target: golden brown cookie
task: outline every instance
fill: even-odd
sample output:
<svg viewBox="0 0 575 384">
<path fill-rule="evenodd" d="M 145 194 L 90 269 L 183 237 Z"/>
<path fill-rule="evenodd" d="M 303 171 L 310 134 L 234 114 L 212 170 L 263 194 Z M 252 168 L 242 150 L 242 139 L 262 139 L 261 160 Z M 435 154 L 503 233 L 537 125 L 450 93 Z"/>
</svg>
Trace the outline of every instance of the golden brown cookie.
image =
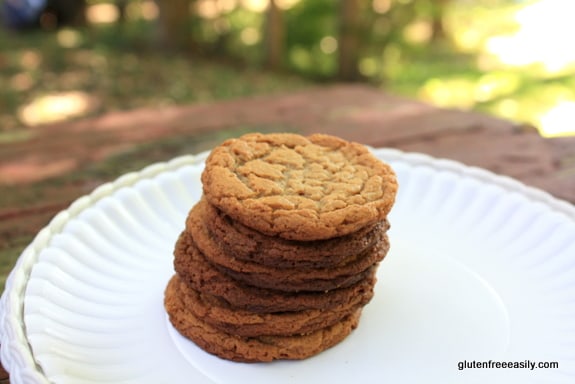
<svg viewBox="0 0 575 384">
<path fill-rule="evenodd" d="M 305 359 L 321 352 L 333 346 L 341 341 L 346 337 L 357 327 L 361 313 L 361 309 L 346 317 L 339 322 L 311 333 L 286 336 L 273 336 L 243 337 L 221 331 L 195 317 L 175 289 L 176 279 L 172 278 L 166 289 L 164 304 L 171 323 L 178 332 L 189 339 L 205 351 L 225 359 L 241 362 L 265 362 L 282 359 L 288 360 Z"/>
<path fill-rule="evenodd" d="M 391 168 L 373 156 L 365 146 L 328 135 L 317 134 L 306 137 L 294 134 L 249 134 L 236 139 L 230 139 L 213 149 L 206 162 L 202 178 L 204 194 L 210 203 L 244 225 L 267 235 L 302 241 L 318 240 L 347 235 L 385 219 L 394 202 L 397 190 L 396 176 Z"/>
<path fill-rule="evenodd" d="M 241 224 L 210 204 L 204 198 L 197 203 L 201 207 L 203 224 L 224 252 L 238 259 L 277 268 L 331 268 L 347 263 L 361 253 L 370 248 L 380 241 L 389 227 L 387 220 L 381 221 L 372 226 L 368 226 L 348 235 L 324 240 L 308 241 L 300 241 L 288 240 L 275 236 L 267 236 Z M 189 231 L 191 218 L 188 214 L 186 225 Z"/>
<path fill-rule="evenodd" d="M 291 292 L 308 291 L 326 291 L 349 286 L 365 278 L 370 272 L 370 267 L 382 260 L 389 249 L 389 243 L 386 235 L 380 241 L 358 255 L 335 267 L 329 268 L 277 268 L 237 259 L 234 254 L 226 254 L 219 245 L 210 235 L 205 225 L 204 204 L 197 204 L 191 209 L 186 222 L 186 230 L 188 235 L 192 236 L 194 242 L 200 251 L 209 262 L 226 274 L 241 282 L 257 287 Z"/>
<path fill-rule="evenodd" d="M 357 283 L 346 288 L 335 289 L 325 292 L 286 292 L 255 287 L 238 281 L 220 271 L 208 262 L 194 243 L 192 238 L 183 232 L 177 240 L 174 252 L 174 266 L 177 274 L 192 288 L 202 293 L 213 295 L 226 301 L 230 306 L 258 313 L 268 313 L 314 309 L 326 310 L 348 305 L 357 296 L 372 295 L 376 279 L 377 264 L 371 268 L 366 277 Z"/>
<path fill-rule="evenodd" d="M 209 295 L 200 293 L 190 287 L 176 275 L 173 279 L 173 292 L 180 297 L 186 307 L 195 317 L 221 331 L 244 337 L 253 337 L 265 335 L 281 336 L 310 333 L 334 324 L 355 312 L 369 302 L 373 295 L 360 295 L 355 297 L 344 306 L 327 310 L 312 309 L 293 312 L 287 312 L 260 314 L 232 307 L 219 298 Z"/>
</svg>

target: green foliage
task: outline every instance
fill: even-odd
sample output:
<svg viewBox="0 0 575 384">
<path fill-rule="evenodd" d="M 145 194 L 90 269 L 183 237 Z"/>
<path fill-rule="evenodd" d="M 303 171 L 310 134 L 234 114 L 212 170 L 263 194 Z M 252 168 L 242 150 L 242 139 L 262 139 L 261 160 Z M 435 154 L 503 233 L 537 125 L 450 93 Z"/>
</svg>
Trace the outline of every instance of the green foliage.
<svg viewBox="0 0 575 384">
<path fill-rule="evenodd" d="M 80 43 L 69 49 L 59 45 L 54 34 L 30 34 L 0 41 L 0 68 L 4 76 L 0 80 L 0 109 L 12 112 L 41 93 L 78 88 L 92 92 L 106 101 L 96 113 L 118 108 L 129 108 L 150 103 L 176 103 L 249 94 L 250 83 L 237 81 L 237 72 L 212 63 L 206 64 L 200 57 L 216 58 L 218 62 L 244 66 L 247 79 L 256 74 L 264 62 L 265 10 L 251 10 L 239 2 L 221 13 L 202 18 L 199 12 L 191 18 L 191 30 L 196 44 L 190 53 L 192 64 L 189 68 L 187 54 L 168 55 L 158 52 L 155 21 L 131 20 L 122 26 L 92 26 L 91 32 L 80 31 Z M 572 100 L 571 92 L 545 92 L 548 87 L 570 89 L 573 70 L 568 68 L 565 72 L 550 75 L 538 64 L 519 68 L 503 65 L 484 52 L 487 43 L 493 36 L 517 33 L 519 27 L 513 14 L 533 1 L 488 0 L 456 1 L 452 0 L 361 0 L 361 27 L 356 31 L 361 37 L 359 51 L 359 70 L 365 79 L 392 92 L 423 99 L 441 106 L 475 108 L 507 117 L 536 123 L 536 116 L 526 111 L 527 100 L 536 95 L 552 95 L 558 100 Z M 285 39 L 283 68 L 308 79 L 336 80 L 338 62 L 337 40 L 340 30 L 339 3 L 332 0 L 301 0 L 283 12 Z M 21 68 L 21 56 L 40 51 L 42 65 L 34 68 Z M 17 125 L 16 114 L 0 115 L 2 130 Z M 494 71 L 501 74 L 493 84 L 486 85 L 485 74 Z M 514 88 L 506 88 L 504 79 L 514 78 Z M 26 81 L 33 84 L 22 91 L 14 91 Z M 157 96 L 152 97 L 148 84 L 154 84 Z M 443 26 L 443 36 L 436 37 L 438 24 Z M 201 88 L 212 82 L 216 84 L 208 90 Z M 64 73 L 68 74 L 65 81 L 61 80 Z M 510 100 L 518 104 L 512 108 Z M 547 106 L 553 102 L 539 102 Z M 531 106 L 529 110 L 542 110 Z"/>
<path fill-rule="evenodd" d="M 286 18 L 286 42 L 288 47 L 299 46 L 306 49 L 310 49 L 318 45 L 321 39 L 326 36 L 335 36 L 337 33 L 337 7 L 332 0 L 317 0 L 313 1 L 302 1 L 298 3 L 292 8 L 285 12 Z"/>
<path fill-rule="evenodd" d="M 7 133 L 24 127 L 19 115 L 23 106 L 45 95 L 78 90 L 96 99 L 97 107 L 88 113 L 99 114 L 115 110 L 131 109 L 139 107 L 218 100 L 299 88 L 308 84 L 305 80 L 295 76 L 274 74 L 260 71 L 256 68 L 227 63 L 185 53 L 167 53 L 155 46 L 152 23 L 139 22 L 134 24 L 128 23 L 121 28 L 114 25 L 91 26 L 89 30 L 68 30 L 56 32 L 33 32 L 11 36 L 7 39 L 0 39 L 0 132 L 0 140 L 11 140 L 17 136 Z M 72 47 L 62 46 L 62 34 L 71 33 L 78 42 Z"/>
<path fill-rule="evenodd" d="M 336 69 L 336 59 L 333 52 L 321 50 L 321 39 L 337 37 L 337 8 L 331 0 L 317 0 L 315 1 L 301 1 L 292 8 L 285 12 L 286 49 L 286 66 L 297 73 L 316 78 L 333 76 Z"/>
</svg>

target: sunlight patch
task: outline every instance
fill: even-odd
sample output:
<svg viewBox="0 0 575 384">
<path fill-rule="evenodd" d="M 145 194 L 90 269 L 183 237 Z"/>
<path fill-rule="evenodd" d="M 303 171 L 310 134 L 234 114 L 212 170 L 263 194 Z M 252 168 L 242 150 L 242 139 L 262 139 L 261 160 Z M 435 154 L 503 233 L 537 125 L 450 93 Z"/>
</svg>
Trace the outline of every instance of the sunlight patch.
<svg viewBox="0 0 575 384">
<path fill-rule="evenodd" d="M 290 9 L 300 2 L 302 0 L 276 0 L 277 7 L 283 10 L 288 10 Z"/>
<path fill-rule="evenodd" d="M 260 40 L 261 38 L 259 30 L 255 28 L 251 27 L 248 27 L 243 29 L 240 35 L 240 38 L 242 42 L 246 45 L 253 45 L 257 44 Z"/>
<path fill-rule="evenodd" d="M 20 119 L 26 126 L 33 126 L 48 123 L 52 123 L 67 120 L 73 118 L 82 116 L 96 109 L 98 104 L 95 98 L 84 92 L 76 91 L 71 92 L 51 94 L 39 97 L 21 108 L 18 113 Z"/>
<path fill-rule="evenodd" d="M 81 34 L 77 31 L 70 29 L 62 29 L 57 32 L 56 36 L 59 46 L 66 48 L 73 48 L 79 46 L 82 42 L 82 38 Z"/>
<path fill-rule="evenodd" d="M 159 11 L 157 5 L 154 1 L 150 0 L 141 0 L 137 2 L 129 2 L 126 7 L 126 14 L 128 19 L 133 20 L 143 19 L 144 20 L 153 20 L 158 17 Z"/>
<path fill-rule="evenodd" d="M 575 135 L 575 101 L 562 101 L 545 113 L 539 118 L 540 128 L 541 135 L 545 137 L 553 137 Z"/>
<path fill-rule="evenodd" d="M 89 6 L 86 12 L 86 16 L 87 20 L 91 23 L 97 24 L 102 23 L 112 23 L 117 21 L 119 16 L 118 10 L 116 6 L 111 4 L 100 3 L 102 4 L 96 4 Z"/>
<path fill-rule="evenodd" d="M 332 36 L 326 36 L 321 39 L 320 44 L 320 48 L 323 53 L 327 54 L 331 54 L 335 52 L 338 48 L 338 42 L 336 38 Z"/>
<path fill-rule="evenodd" d="M 486 46 L 487 51 L 496 56 L 504 64 L 515 66 L 524 66 L 534 64 L 541 64 L 547 73 L 556 73 L 575 63 L 575 50 L 567 48 L 567 39 L 575 34 L 575 24 L 572 19 L 575 12 L 575 2 L 569 2 L 562 0 L 547 0 L 537 2 L 524 8 L 516 13 L 515 19 L 520 26 L 518 33 L 508 36 L 499 36 L 488 39 Z"/>
<path fill-rule="evenodd" d="M 269 0 L 242 0 L 241 2 L 243 7 L 249 10 L 250 11 L 260 13 L 265 11 L 268 6 Z"/>
<path fill-rule="evenodd" d="M 406 41 L 416 44 L 421 44 L 430 41 L 433 33 L 431 21 L 427 20 L 418 20 L 406 26 L 403 31 L 403 35 Z"/>
<path fill-rule="evenodd" d="M 206 19 L 213 19 L 219 17 L 221 13 L 221 11 L 216 2 L 208 0 L 201 0 L 192 4 L 197 14 Z"/>
<path fill-rule="evenodd" d="M 41 53 L 35 50 L 29 49 L 31 50 L 26 50 L 21 53 L 20 60 L 20 64 L 23 69 L 34 70 L 38 68 L 43 61 Z"/>
</svg>

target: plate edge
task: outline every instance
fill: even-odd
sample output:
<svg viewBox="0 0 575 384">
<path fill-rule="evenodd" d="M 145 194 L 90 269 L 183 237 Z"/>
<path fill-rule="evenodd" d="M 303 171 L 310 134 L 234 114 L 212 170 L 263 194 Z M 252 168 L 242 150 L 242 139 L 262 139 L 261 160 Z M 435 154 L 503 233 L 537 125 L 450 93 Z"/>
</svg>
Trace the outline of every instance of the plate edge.
<svg viewBox="0 0 575 384">
<path fill-rule="evenodd" d="M 66 223 L 95 202 L 111 194 L 121 188 L 130 186 L 141 180 L 150 179 L 165 171 L 174 171 L 185 166 L 200 165 L 210 153 L 206 151 L 197 154 L 180 156 L 165 162 L 152 163 L 139 171 L 128 173 L 98 187 L 90 193 L 73 201 L 68 208 L 58 213 L 35 237 L 18 258 L 15 266 L 7 278 L 4 291 L 0 299 L 0 338 L 2 342 L 0 353 L 3 366 L 11 375 L 12 384 L 31 383 L 50 383 L 34 360 L 31 348 L 26 338 L 23 319 L 24 293 L 32 267 L 37 260 L 38 254 L 54 235 L 60 232 Z M 441 158 L 436 158 L 419 152 L 407 152 L 390 148 L 369 148 L 373 153 L 384 161 L 403 161 L 415 166 L 425 166 L 438 170 L 445 170 L 497 185 L 507 190 L 521 193 L 531 200 L 544 203 L 556 211 L 564 214 L 575 221 L 575 206 L 542 190 L 525 184 L 508 176 L 501 175 L 479 167 L 469 166 L 457 161 Z"/>
<path fill-rule="evenodd" d="M 3 367 L 10 373 L 10 380 L 12 384 L 35 383 L 50 384 L 49 380 L 42 374 L 41 369 L 34 360 L 31 348 L 26 338 L 23 317 L 24 304 L 23 299 L 29 276 L 40 252 L 55 234 L 59 233 L 67 222 L 96 202 L 122 188 L 136 184 L 140 180 L 150 179 L 166 171 L 173 171 L 186 166 L 200 165 L 210 152 L 206 151 L 193 155 L 185 155 L 177 157 L 165 162 L 159 162 L 151 164 L 138 171 L 128 173 L 97 187 L 91 192 L 76 199 L 65 209 L 56 214 L 45 227 L 41 229 L 28 246 L 24 249 L 6 280 L 4 292 L 0 298 L 0 339 L 2 343 L 0 347 L 0 355 Z"/>
</svg>

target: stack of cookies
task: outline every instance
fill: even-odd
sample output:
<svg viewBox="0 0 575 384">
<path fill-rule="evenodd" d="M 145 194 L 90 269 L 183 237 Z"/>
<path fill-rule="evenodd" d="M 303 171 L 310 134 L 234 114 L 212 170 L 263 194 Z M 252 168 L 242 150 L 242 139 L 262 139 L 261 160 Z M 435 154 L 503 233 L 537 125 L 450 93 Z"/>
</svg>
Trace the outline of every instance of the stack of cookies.
<svg viewBox="0 0 575 384">
<path fill-rule="evenodd" d="M 223 143 L 211 152 L 202 175 L 203 197 L 188 213 L 184 230 L 176 243 L 174 264 L 176 272 L 168 284 L 165 294 L 165 306 L 171 322 L 180 333 L 208 352 L 233 361 L 256 362 L 310 357 L 340 342 L 357 327 L 362 309 L 373 297 L 377 267 L 389 249 L 387 216 L 394 202 L 397 189 L 396 177 L 391 168 L 374 157 L 364 146 L 327 135 L 300 136 L 293 134 L 250 134 Z"/>
</svg>

